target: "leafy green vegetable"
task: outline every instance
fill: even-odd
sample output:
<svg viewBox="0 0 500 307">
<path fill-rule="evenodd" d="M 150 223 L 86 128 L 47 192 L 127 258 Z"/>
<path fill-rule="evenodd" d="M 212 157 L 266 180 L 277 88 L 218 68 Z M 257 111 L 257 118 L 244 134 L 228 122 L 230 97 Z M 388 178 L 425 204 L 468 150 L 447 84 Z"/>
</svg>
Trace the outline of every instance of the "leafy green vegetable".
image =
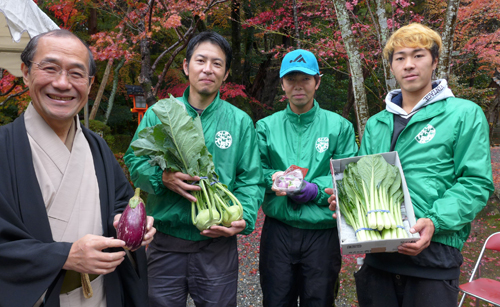
<svg viewBox="0 0 500 307">
<path fill-rule="evenodd" d="M 351 163 L 347 165 L 344 174 L 343 180 L 338 182 L 339 192 L 339 208 L 347 223 L 355 229 L 358 241 L 374 240 L 381 239 L 406 238 L 407 234 L 403 227 L 401 212 L 401 204 L 404 198 L 401 185 L 402 181 L 399 170 L 396 166 L 391 165 L 380 155 L 371 155 L 362 157 L 357 163 Z M 378 231 L 382 231 L 381 235 Z"/>
<path fill-rule="evenodd" d="M 136 156 L 146 155 L 150 157 L 149 163 L 153 166 L 157 165 L 163 170 L 186 173 L 192 176 L 198 176 L 202 179 L 196 183 L 202 190 L 192 192 L 198 202 L 191 202 L 192 218 L 193 224 L 201 231 L 221 223 L 225 226 L 231 226 L 232 221 L 240 220 L 243 215 L 243 207 L 234 195 L 222 184 L 218 180 L 211 154 L 206 147 L 200 117 L 198 116 L 193 120 L 186 110 L 184 104 L 172 97 L 158 101 L 152 108 L 162 124 L 146 128 L 139 132 L 138 138 L 131 145 Z"/>
</svg>

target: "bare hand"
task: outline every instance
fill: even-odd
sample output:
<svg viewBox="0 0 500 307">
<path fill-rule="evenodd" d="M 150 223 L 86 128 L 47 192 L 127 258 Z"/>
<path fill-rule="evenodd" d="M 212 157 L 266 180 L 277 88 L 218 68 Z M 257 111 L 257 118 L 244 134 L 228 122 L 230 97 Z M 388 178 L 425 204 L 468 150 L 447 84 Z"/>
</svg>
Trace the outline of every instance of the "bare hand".
<svg viewBox="0 0 500 307">
<path fill-rule="evenodd" d="M 145 246 L 149 244 L 153 239 L 154 235 L 156 232 L 156 228 L 153 227 L 154 219 L 152 216 L 147 216 L 146 232 L 142 241 L 141 246 Z M 119 220 L 121 216 L 121 214 L 117 214 L 114 218 L 113 225 L 116 229 L 118 225 Z M 133 250 L 134 251 L 138 249 Z"/>
<path fill-rule="evenodd" d="M 335 212 L 336 210 L 336 197 L 333 192 L 333 189 L 331 188 L 326 188 L 325 191 L 328 195 L 332 195 L 328 198 L 329 208 L 330 210 Z M 336 213 L 333 213 L 333 218 L 337 218 Z"/>
<path fill-rule="evenodd" d="M 420 238 L 417 242 L 413 243 L 405 243 L 398 247 L 398 252 L 402 254 L 413 256 L 417 255 L 430 245 L 431 240 L 435 230 L 435 227 L 431 219 L 426 218 L 419 218 L 416 223 L 410 230 L 411 234 L 418 232 L 420 233 Z"/>
<path fill-rule="evenodd" d="M 220 226 L 216 225 L 210 227 L 210 229 L 204 230 L 199 234 L 206 236 L 213 238 L 217 238 L 222 236 L 225 237 L 230 237 L 237 234 L 241 232 L 245 229 L 246 225 L 246 224 L 245 220 L 241 219 L 242 220 L 234 221 L 231 223 L 231 227 Z"/>
<path fill-rule="evenodd" d="M 272 176 L 273 184 L 272 190 L 276 192 L 276 196 L 286 196 L 287 194 L 288 193 L 279 190 L 275 188 L 274 187 L 274 182 L 276 178 L 276 177 L 280 176 L 285 172 L 281 171 L 277 171 L 279 172 L 275 172 Z"/>
<path fill-rule="evenodd" d="M 88 234 L 83 237 L 72 244 L 68 257 L 63 267 L 66 270 L 71 270 L 82 273 L 95 274 L 107 274 L 113 272 L 116 268 L 124 259 L 125 251 L 115 252 L 103 252 L 101 251 L 107 248 L 116 248 L 125 246 L 125 242 L 117 239 Z"/>
<path fill-rule="evenodd" d="M 202 189 L 198 186 L 189 184 L 185 181 L 198 181 L 201 179 L 197 176 L 191 177 L 190 175 L 179 172 L 170 172 L 164 171 L 162 175 L 162 180 L 164 185 L 170 190 L 182 196 L 192 203 L 197 201 L 195 197 L 188 192 L 191 191 L 197 191 Z"/>
</svg>

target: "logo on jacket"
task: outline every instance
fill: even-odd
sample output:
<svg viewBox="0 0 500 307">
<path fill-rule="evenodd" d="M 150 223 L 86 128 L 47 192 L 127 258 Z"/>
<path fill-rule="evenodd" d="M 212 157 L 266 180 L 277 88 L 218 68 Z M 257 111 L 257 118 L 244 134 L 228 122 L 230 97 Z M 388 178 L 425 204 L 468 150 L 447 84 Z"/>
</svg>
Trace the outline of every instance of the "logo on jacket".
<svg viewBox="0 0 500 307">
<path fill-rule="evenodd" d="M 423 144 L 427 143 L 433 139 L 436 133 L 436 130 L 432 125 L 428 124 L 427 126 L 423 128 L 421 132 L 415 137 L 415 139 L 418 143 Z"/>
<path fill-rule="evenodd" d="M 232 143 L 232 137 L 230 133 L 226 131 L 218 131 L 215 136 L 215 143 L 218 147 L 222 149 L 226 149 L 230 147 Z"/>
<path fill-rule="evenodd" d="M 316 150 L 320 153 L 322 153 L 326 151 L 329 147 L 329 138 L 327 137 L 321 137 L 317 139 L 315 146 Z"/>
</svg>

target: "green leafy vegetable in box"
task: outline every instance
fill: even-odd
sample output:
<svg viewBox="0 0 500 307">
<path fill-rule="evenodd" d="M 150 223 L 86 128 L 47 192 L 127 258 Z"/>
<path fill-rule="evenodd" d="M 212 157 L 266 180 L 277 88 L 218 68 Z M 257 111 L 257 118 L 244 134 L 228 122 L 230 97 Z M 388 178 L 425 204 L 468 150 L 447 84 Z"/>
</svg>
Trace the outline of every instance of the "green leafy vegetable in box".
<svg viewBox="0 0 500 307">
<path fill-rule="evenodd" d="M 407 238 L 408 236 L 404 227 L 401 212 L 401 204 L 404 198 L 402 187 L 402 181 L 400 173 L 397 167 L 386 162 L 384 158 L 380 155 L 371 155 L 363 157 L 356 162 L 349 163 L 344 171 L 343 179 L 337 183 L 338 187 L 339 201 L 339 209 L 347 224 L 351 225 L 355 231 L 358 241 L 376 240 L 385 239 Z"/>
<path fill-rule="evenodd" d="M 243 215 L 243 209 L 241 204 L 235 196 L 229 191 L 225 185 L 219 182 L 211 155 L 206 147 L 200 117 L 192 118 L 187 112 L 184 104 L 172 97 L 158 101 L 152 108 L 162 124 L 146 128 L 139 132 L 139 137 L 131 145 L 136 156 L 148 155 L 152 159 L 148 162 L 152 165 L 157 165 L 163 170 L 186 173 L 192 176 L 198 176 L 202 179 L 194 184 L 200 186 L 201 190 L 191 192 L 198 202 L 191 202 L 193 224 L 201 231 L 219 224 L 229 227 L 232 221 L 240 220 Z"/>
</svg>

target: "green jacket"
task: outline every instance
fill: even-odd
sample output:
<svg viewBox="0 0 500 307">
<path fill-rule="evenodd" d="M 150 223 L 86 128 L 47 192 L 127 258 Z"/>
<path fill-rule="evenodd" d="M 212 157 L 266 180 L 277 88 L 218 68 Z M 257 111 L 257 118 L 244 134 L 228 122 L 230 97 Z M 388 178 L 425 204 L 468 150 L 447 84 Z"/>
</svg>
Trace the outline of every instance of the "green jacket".
<svg viewBox="0 0 500 307">
<path fill-rule="evenodd" d="M 332 187 L 332 178 L 330 172 L 330 158 L 339 159 L 354 156 L 358 148 L 355 142 L 354 130 L 351 123 L 337 114 L 320 108 L 315 100 L 314 105 L 309 112 L 299 115 L 295 114 L 289 107 L 257 122 L 257 133 L 266 189 L 266 197 L 262 206 L 265 214 L 294 227 L 305 229 L 326 229 L 336 227 L 336 222 L 332 217 L 332 213 L 328 207 L 328 195 L 324 192 L 325 188 Z M 271 190 L 272 184 L 272 175 L 278 171 L 284 171 L 292 165 L 309 169 L 305 180 L 316 184 L 319 189 L 317 197 L 311 202 L 295 206 L 288 197 L 279 197 Z"/>
<path fill-rule="evenodd" d="M 246 222 L 246 227 L 241 234 L 249 234 L 254 230 L 258 209 L 263 199 L 264 193 L 262 171 L 257 146 L 256 134 L 252 120 L 247 114 L 220 98 L 218 94 L 212 103 L 203 111 L 201 118 L 206 146 L 213 157 L 213 161 L 220 181 L 228 186 L 229 190 L 236 196 L 243 206 L 244 212 L 243 217 Z M 162 170 L 157 166 L 153 167 L 148 163 L 149 157 L 136 157 L 130 147 L 124 157 L 125 162 L 128 167 L 134 184 L 149 193 L 146 206 L 147 214 L 154 217 L 157 230 L 163 233 L 182 239 L 194 241 L 201 241 L 209 238 L 201 235 L 199 230 L 192 223 L 190 202 L 183 197 L 167 189 L 162 182 Z M 157 125 L 161 123 L 151 108 L 146 113 L 139 126 L 133 139 L 137 139 L 139 132 L 146 127 Z M 189 114 L 194 118 L 199 115 L 188 102 L 189 86 L 182 97 L 176 98 L 184 103 Z"/>
<path fill-rule="evenodd" d="M 408 124 L 398 137 L 394 150 L 398 152 L 415 212 L 416 218 L 430 218 L 436 227 L 432 241 L 448 245 L 461 250 L 468 237 L 471 227 L 471 222 L 485 205 L 494 188 L 493 186 L 487 121 L 481 108 L 471 101 L 451 97 L 428 105 L 413 115 Z M 364 155 L 389 152 L 394 124 L 393 114 L 385 110 L 368 119 L 363 137 L 359 155 Z"/>
</svg>

